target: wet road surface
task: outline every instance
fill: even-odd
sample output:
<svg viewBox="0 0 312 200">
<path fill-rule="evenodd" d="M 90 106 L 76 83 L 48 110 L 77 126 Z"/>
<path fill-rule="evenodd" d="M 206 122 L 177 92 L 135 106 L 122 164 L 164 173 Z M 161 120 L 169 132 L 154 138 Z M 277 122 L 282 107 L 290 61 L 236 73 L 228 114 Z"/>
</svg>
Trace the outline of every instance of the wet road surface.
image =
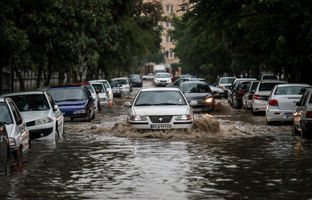
<svg viewBox="0 0 312 200">
<path fill-rule="evenodd" d="M 116 100 L 115 105 L 101 111 L 94 122 L 88 123 L 70 122 L 66 124 L 66 134 L 64 140 L 56 144 L 52 142 L 38 141 L 33 141 L 31 151 L 25 155 L 22 160 L 12 162 L 0 174 L 0 199 L 312 199 L 312 171 L 312 141 L 293 136 L 288 125 L 267 127 L 263 115 L 253 116 L 247 111 L 229 109 L 224 100 L 218 101 L 222 105 L 215 112 L 208 115 L 204 113 L 196 114 L 197 128 L 190 132 L 163 132 L 139 133 L 123 124 L 126 116 L 126 109 L 120 105 L 129 99 Z M 202 123 L 209 125 L 210 129 L 203 128 Z M 207 124 L 209 120 L 217 123 Z M 220 130 L 214 127 L 219 125 Z M 164 136 L 170 134 L 170 138 Z M 116 123 L 121 125 L 116 127 Z M 157 138 L 152 137 L 157 134 Z"/>
</svg>

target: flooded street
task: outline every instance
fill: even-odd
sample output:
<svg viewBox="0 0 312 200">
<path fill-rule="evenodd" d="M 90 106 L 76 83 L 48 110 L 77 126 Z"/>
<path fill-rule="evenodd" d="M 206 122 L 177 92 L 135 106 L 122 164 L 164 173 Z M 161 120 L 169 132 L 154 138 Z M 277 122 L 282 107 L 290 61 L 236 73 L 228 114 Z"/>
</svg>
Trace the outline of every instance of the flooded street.
<svg viewBox="0 0 312 200">
<path fill-rule="evenodd" d="M 116 100 L 112 107 L 103 108 L 92 123 L 78 122 L 67 122 L 65 128 L 65 139 L 56 144 L 43 141 L 33 141 L 31 151 L 23 156 L 23 160 L 10 163 L 4 171 L 0 172 L 0 199 L 175 199 L 312 199 L 312 141 L 293 136 L 289 125 L 273 126 L 267 126 L 263 115 L 251 116 L 250 111 L 234 110 L 228 107 L 226 100 L 218 100 L 215 111 L 211 113 L 196 113 L 194 127 L 191 131 L 149 131 L 141 133 L 126 125 L 126 108 L 122 106 L 125 101 L 131 101 L 134 95 Z M 145 82 L 145 87 L 150 87 L 150 82 Z"/>
</svg>

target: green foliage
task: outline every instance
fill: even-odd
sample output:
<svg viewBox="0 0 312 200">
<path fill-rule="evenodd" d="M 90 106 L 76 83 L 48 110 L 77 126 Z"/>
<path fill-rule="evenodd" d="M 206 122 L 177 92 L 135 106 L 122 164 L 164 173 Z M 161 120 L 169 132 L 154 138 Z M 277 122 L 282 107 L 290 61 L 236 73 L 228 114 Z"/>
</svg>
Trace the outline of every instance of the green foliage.
<svg viewBox="0 0 312 200">
<path fill-rule="evenodd" d="M 226 73 L 234 75 L 245 74 L 252 76 L 256 75 L 262 70 L 277 73 L 283 73 L 288 77 L 289 81 L 298 81 L 311 83 L 311 79 L 306 75 L 312 62 L 311 57 L 312 37 L 312 14 L 311 16 L 312 5 L 310 1 L 304 0 L 295 0 L 293 1 L 281 0 L 207 0 L 203 1 L 197 0 L 191 0 L 192 9 L 180 19 L 176 18 L 173 20 L 176 30 L 171 33 L 177 45 L 175 51 L 184 66 L 189 66 L 185 69 L 194 70 L 196 73 L 214 77 Z"/>
<path fill-rule="evenodd" d="M 101 75 L 107 75 L 115 76 L 121 71 L 131 71 L 141 63 L 140 61 L 150 57 L 160 51 L 160 36 L 161 28 L 157 23 L 160 19 L 162 11 L 161 5 L 156 1 L 145 3 L 140 0 L 131 0 L 127 1 L 115 0 L 47 0 L 43 1 L 31 0 L 4 0 L 0 2 L 0 49 L 1 55 L 0 62 L 0 66 L 15 66 L 16 74 L 22 71 L 31 70 L 36 71 L 40 78 L 43 73 L 45 84 L 49 85 L 51 73 L 55 72 L 71 74 L 75 81 L 80 81 L 77 76 L 86 71 L 89 79 L 96 78 Z"/>
</svg>

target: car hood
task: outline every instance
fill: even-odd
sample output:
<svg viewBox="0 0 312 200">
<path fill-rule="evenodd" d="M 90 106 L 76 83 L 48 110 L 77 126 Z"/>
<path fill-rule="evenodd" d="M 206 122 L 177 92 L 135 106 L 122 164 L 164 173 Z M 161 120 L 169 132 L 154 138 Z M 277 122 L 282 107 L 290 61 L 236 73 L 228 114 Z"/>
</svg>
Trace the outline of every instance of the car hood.
<svg viewBox="0 0 312 200">
<path fill-rule="evenodd" d="M 212 91 L 223 92 L 224 90 L 220 88 L 213 86 L 209 86 Z"/>
<path fill-rule="evenodd" d="M 144 115 L 148 116 L 153 115 L 183 115 L 189 113 L 189 108 L 186 104 L 185 106 L 145 106 L 133 107 L 133 114 L 136 115 Z"/>
<path fill-rule="evenodd" d="M 207 96 L 211 96 L 212 98 L 212 94 L 210 93 L 184 93 L 185 96 L 188 101 L 193 100 L 202 100 L 206 98 Z"/>
<path fill-rule="evenodd" d="M 87 102 L 87 100 L 77 100 L 73 101 L 58 101 L 55 103 L 59 106 L 81 106 L 86 104 Z"/>
<path fill-rule="evenodd" d="M 41 119 L 47 117 L 49 117 L 50 111 L 51 110 L 47 110 L 43 111 L 31 111 L 21 112 L 21 114 L 23 118 L 25 121 L 26 122 L 35 121 L 33 120 Z"/>
</svg>

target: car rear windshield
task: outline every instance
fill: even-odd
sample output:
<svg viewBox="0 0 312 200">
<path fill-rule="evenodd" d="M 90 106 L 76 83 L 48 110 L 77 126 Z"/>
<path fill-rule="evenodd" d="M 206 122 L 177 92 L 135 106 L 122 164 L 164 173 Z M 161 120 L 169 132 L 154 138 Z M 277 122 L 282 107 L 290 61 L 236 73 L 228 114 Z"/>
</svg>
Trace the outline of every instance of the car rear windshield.
<svg viewBox="0 0 312 200">
<path fill-rule="evenodd" d="M 82 88 L 73 88 L 69 87 L 67 88 L 56 88 L 50 89 L 48 90 L 51 95 L 55 101 L 69 101 L 82 100 L 86 100 L 87 98 L 87 97 Z"/>
<path fill-rule="evenodd" d="M 232 84 L 235 80 L 235 78 L 221 78 L 220 80 L 220 84 Z"/>
<path fill-rule="evenodd" d="M 170 74 L 164 73 L 158 73 L 154 76 L 157 78 L 170 78 L 171 77 Z"/>
<path fill-rule="evenodd" d="M 0 102 L 0 122 L 7 124 L 11 124 L 13 123 L 12 119 L 8 106 L 7 107 L 6 103 L 2 102 Z"/>
<path fill-rule="evenodd" d="M 14 102 L 18 108 L 20 112 L 27 111 L 40 111 L 49 110 L 50 108 L 50 107 L 46 98 L 44 94 L 31 94 L 27 95 L 23 95 L 13 96 L 10 97 Z"/>
<path fill-rule="evenodd" d="M 183 93 L 211 93 L 211 90 L 208 84 L 196 83 L 189 83 L 185 82 L 180 85 L 180 88 Z"/>
<path fill-rule="evenodd" d="M 308 87 L 306 86 L 287 86 L 285 87 L 277 87 L 274 94 L 277 95 L 303 95 Z"/>
<path fill-rule="evenodd" d="M 182 95 L 179 91 L 144 91 L 140 93 L 134 105 L 137 106 L 144 106 L 163 105 L 186 105 L 186 103 Z"/>
<path fill-rule="evenodd" d="M 105 90 L 102 84 L 92 84 L 92 85 L 95 89 L 96 90 L 97 90 L 101 93 L 105 93 Z"/>
<path fill-rule="evenodd" d="M 116 81 L 119 83 L 117 84 L 122 85 L 127 85 L 128 83 L 126 79 L 120 79 Z"/>
<path fill-rule="evenodd" d="M 251 91 L 255 91 L 258 86 L 259 82 L 253 82 L 251 87 Z"/>
<path fill-rule="evenodd" d="M 278 84 L 279 83 L 261 83 L 259 87 L 259 91 L 271 91 L 274 87 L 274 86 Z"/>
</svg>

